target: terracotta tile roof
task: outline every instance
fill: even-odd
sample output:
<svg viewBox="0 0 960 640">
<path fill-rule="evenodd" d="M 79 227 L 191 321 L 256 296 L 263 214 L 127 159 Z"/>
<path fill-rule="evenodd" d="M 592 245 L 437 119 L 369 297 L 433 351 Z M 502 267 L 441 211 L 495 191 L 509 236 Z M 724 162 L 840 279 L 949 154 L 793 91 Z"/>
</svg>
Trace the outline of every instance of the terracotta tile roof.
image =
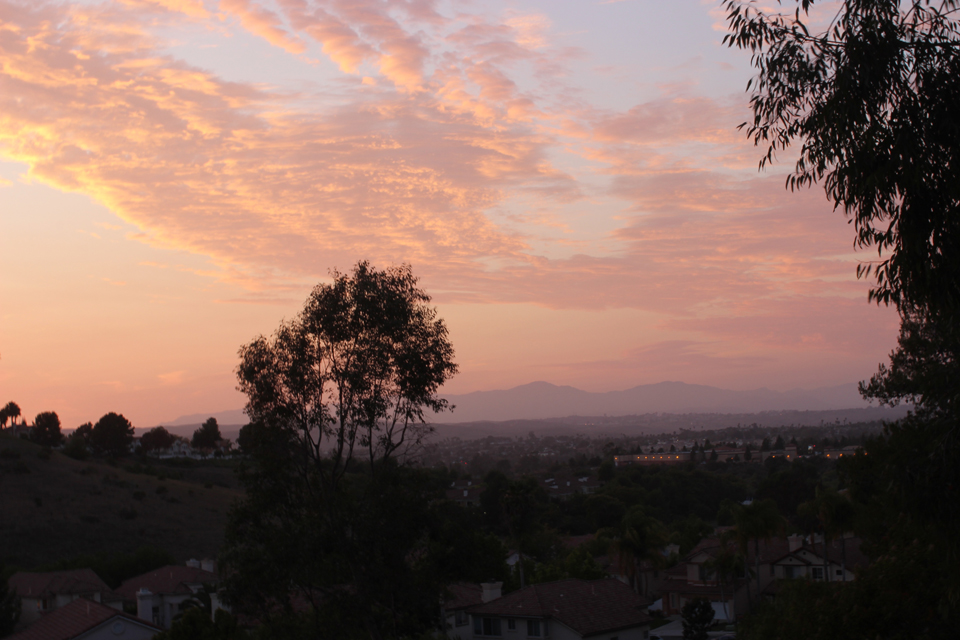
<svg viewBox="0 0 960 640">
<path fill-rule="evenodd" d="M 479 584 L 463 583 L 457 583 L 447 587 L 451 595 L 450 599 L 446 601 L 445 605 L 446 611 L 453 611 L 470 607 L 477 605 L 482 604 L 482 588 Z"/>
<path fill-rule="evenodd" d="M 207 583 L 219 583 L 217 574 L 197 568 L 180 565 L 169 565 L 156 570 L 127 580 L 117 589 L 117 593 L 126 601 L 136 601 L 136 593 L 144 587 L 154 594 L 174 594 L 193 593 L 188 585 L 197 585 Z"/>
<path fill-rule="evenodd" d="M 627 585 L 613 578 L 590 581 L 571 579 L 530 586 L 469 610 L 471 614 L 516 617 L 535 617 L 555 619 L 584 636 L 649 624 L 651 619 L 643 610 L 648 603 Z"/>
<path fill-rule="evenodd" d="M 79 598 L 53 612 L 46 614 L 25 629 L 7 638 L 7 640 L 69 640 L 75 638 L 115 617 L 130 621 L 158 632 L 160 628 L 110 607 L 83 598 Z"/>
<path fill-rule="evenodd" d="M 109 592 L 109 588 L 91 568 L 77 570 L 45 572 L 16 572 L 8 581 L 9 587 L 15 590 L 20 597 L 41 597 L 59 594 L 85 595 L 99 592 L 104 593 Z"/>
</svg>

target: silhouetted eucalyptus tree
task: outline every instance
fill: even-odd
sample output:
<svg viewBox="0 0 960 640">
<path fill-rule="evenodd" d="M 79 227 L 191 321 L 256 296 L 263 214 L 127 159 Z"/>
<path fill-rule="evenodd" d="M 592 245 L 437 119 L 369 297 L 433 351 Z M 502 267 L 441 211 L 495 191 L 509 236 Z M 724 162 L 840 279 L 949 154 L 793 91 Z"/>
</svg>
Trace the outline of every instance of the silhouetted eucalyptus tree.
<svg viewBox="0 0 960 640">
<path fill-rule="evenodd" d="M 240 446 L 250 457 L 242 472 L 247 498 L 232 511 L 223 558 L 231 570 L 230 591 L 233 600 L 266 614 L 291 607 L 292 597 L 308 601 L 332 634 L 355 634 L 359 628 L 373 639 L 419 632 L 435 623 L 441 587 L 429 559 L 430 498 L 435 494 L 422 472 L 404 467 L 405 458 L 431 429 L 424 421 L 425 410 L 442 411 L 448 404 L 436 395 L 441 385 L 457 371 L 447 331 L 408 266 L 378 270 L 361 261 L 350 275 L 334 272 L 332 283 L 316 286 L 298 317 L 281 325 L 271 338 L 261 336 L 240 349 L 239 387 L 248 397 L 246 412 L 252 422 L 241 432 Z"/>
</svg>

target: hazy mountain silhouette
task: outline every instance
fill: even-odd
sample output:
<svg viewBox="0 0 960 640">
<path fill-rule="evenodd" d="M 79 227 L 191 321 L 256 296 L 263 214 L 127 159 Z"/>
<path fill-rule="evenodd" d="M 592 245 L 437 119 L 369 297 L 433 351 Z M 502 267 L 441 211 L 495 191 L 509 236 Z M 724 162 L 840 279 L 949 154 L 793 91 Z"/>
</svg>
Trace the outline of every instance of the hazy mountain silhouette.
<svg viewBox="0 0 960 640">
<path fill-rule="evenodd" d="M 807 390 L 797 389 L 781 392 L 765 388 L 743 391 L 728 390 L 710 386 L 671 382 L 636 386 L 627 390 L 598 393 L 585 391 L 569 386 L 559 386 L 544 382 L 534 382 L 505 390 L 481 391 L 458 395 L 441 394 L 457 407 L 454 411 L 433 416 L 432 422 L 450 423 L 558 418 L 570 416 L 610 416 L 655 413 L 750 413 L 788 410 L 811 411 L 862 408 L 872 406 L 860 397 L 856 383 Z M 170 427 L 199 425 L 210 417 L 215 417 L 221 426 L 246 424 L 247 420 L 241 409 L 229 411 L 186 415 L 161 424 Z"/>
<path fill-rule="evenodd" d="M 445 396 L 457 409 L 435 417 L 433 421 L 448 423 L 555 418 L 571 416 L 629 415 L 651 413 L 750 413 L 785 410 L 824 410 L 861 408 L 872 406 L 860 397 L 855 383 L 809 390 L 800 389 L 778 392 L 766 388 L 744 391 L 737 391 L 680 382 L 665 382 L 634 387 L 626 390 L 601 393 L 588 392 L 569 386 L 559 386 L 544 382 L 534 382 L 506 390 L 485 391 Z"/>
<path fill-rule="evenodd" d="M 173 420 L 159 423 L 164 426 L 176 426 L 197 425 L 201 424 L 211 417 L 215 418 L 220 426 L 227 425 L 244 425 L 248 423 L 248 420 L 242 409 L 236 409 L 225 411 L 215 412 L 211 413 L 193 414 L 181 416 Z"/>
</svg>

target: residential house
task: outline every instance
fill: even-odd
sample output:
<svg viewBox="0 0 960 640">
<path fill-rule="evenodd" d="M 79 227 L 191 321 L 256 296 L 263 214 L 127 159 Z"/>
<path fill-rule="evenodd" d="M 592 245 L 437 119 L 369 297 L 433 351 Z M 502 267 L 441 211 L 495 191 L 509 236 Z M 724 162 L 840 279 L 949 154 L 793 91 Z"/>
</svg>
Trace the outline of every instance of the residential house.
<svg viewBox="0 0 960 640">
<path fill-rule="evenodd" d="M 695 598 L 704 598 L 713 603 L 718 619 L 734 620 L 748 611 L 751 596 L 756 599 L 757 577 L 753 574 L 757 566 L 756 548 L 753 542 L 748 543 L 745 564 L 751 573 L 748 584 L 747 573 L 728 577 L 722 586 L 710 564 L 720 550 L 720 542 L 715 536 L 703 540 L 678 564 L 665 572 L 661 587 L 663 612 L 668 615 L 679 614 L 686 603 Z M 818 536 L 807 538 L 797 535 L 759 541 L 759 588 L 764 597 L 773 598 L 778 590 L 778 580 L 804 577 L 814 580 L 824 580 L 824 555 L 822 539 Z M 854 580 L 853 569 L 866 564 L 867 560 L 860 550 L 860 542 L 858 538 L 849 537 L 827 542 L 827 574 L 832 582 Z"/>
<path fill-rule="evenodd" d="M 457 583 L 448 587 L 451 597 L 444 603 L 444 609 L 447 626 L 447 637 L 453 640 L 467 640 L 472 637 L 472 629 L 468 609 L 501 596 L 502 582 L 480 584 Z"/>
<path fill-rule="evenodd" d="M 642 596 L 651 601 L 660 598 L 661 591 L 667 568 L 675 565 L 680 549 L 679 545 L 669 544 L 661 548 L 659 557 L 642 559 L 637 565 L 633 581 L 633 586 Z M 604 556 L 597 560 L 608 574 L 629 585 L 631 584 L 631 578 L 627 573 L 627 567 L 621 565 L 616 557 Z"/>
<path fill-rule="evenodd" d="M 47 614 L 24 629 L 7 638 L 7 640 L 149 640 L 159 632 L 160 628 L 114 608 L 86 598 L 78 598 Z"/>
<path fill-rule="evenodd" d="M 756 578 L 751 576 L 748 584 L 746 571 L 734 576 L 723 576 L 723 583 L 711 566 L 722 550 L 720 540 L 716 537 L 710 537 L 703 540 L 675 566 L 663 572 L 663 580 L 660 587 L 662 596 L 662 607 L 665 615 L 679 614 L 686 603 L 697 598 L 702 598 L 714 603 L 717 619 L 733 621 L 739 616 L 748 612 L 750 597 L 748 590 L 756 591 Z M 773 580 L 771 569 L 773 562 L 783 557 L 788 551 L 788 540 L 781 538 L 759 541 L 760 589 L 766 588 Z M 748 546 L 745 564 L 751 570 L 755 569 L 757 557 L 752 541 Z M 728 551 L 737 552 L 731 542 Z"/>
<path fill-rule="evenodd" d="M 208 587 L 215 587 L 220 583 L 213 562 L 206 560 L 201 563 L 193 559 L 185 565 L 169 565 L 125 581 L 117 590 L 125 602 L 137 605 L 137 617 L 162 628 L 169 629 L 175 618 L 189 606 L 188 601 L 196 601 L 201 593 L 207 592 L 210 598 L 212 611 L 223 608 L 216 590 L 208 590 Z"/>
<path fill-rule="evenodd" d="M 9 588 L 16 592 L 21 602 L 21 612 L 20 625 L 27 625 L 79 598 L 83 598 L 108 605 L 115 610 L 122 610 L 121 597 L 113 592 L 91 568 L 66 571 L 40 572 L 16 572 L 8 581 Z"/>
<path fill-rule="evenodd" d="M 626 585 L 613 578 L 589 581 L 574 579 L 533 585 L 469 608 L 472 635 L 461 636 L 475 640 L 503 639 L 508 640 L 527 640 L 541 638 L 556 640 L 643 640 L 649 637 L 650 618 L 645 611 L 647 602 Z"/>
<path fill-rule="evenodd" d="M 789 549 L 784 555 L 773 562 L 770 569 L 772 578 L 779 580 L 805 578 L 815 581 L 823 581 L 825 577 L 829 582 L 843 582 L 855 580 L 854 569 L 867 564 L 867 558 L 862 552 L 860 539 L 852 536 L 828 541 L 826 545 L 826 568 L 824 561 L 824 547 L 822 537 L 818 535 L 807 538 L 797 535 L 788 537 Z M 763 592 L 769 596 L 776 592 L 775 585 Z"/>
<path fill-rule="evenodd" d="M 593 494 L 601 485 L 600 480 L 592 479 L 588 476 L 581 477 L 565 476 L 555 476 L 543 480 L 545 490 L 548 496 L 563 499 L 569 498 L 576 494 Z"/>
<path fill-rule="evenodd" d="M 479 506 L 480 495 L 483 490 L 483 486 L 474 484 L 472 481 L 460 481 L 452 484 L 450 489 L 446 490 L 446 498 L 452 501 L 463 507 L 468 507 Z"/>
</svg>

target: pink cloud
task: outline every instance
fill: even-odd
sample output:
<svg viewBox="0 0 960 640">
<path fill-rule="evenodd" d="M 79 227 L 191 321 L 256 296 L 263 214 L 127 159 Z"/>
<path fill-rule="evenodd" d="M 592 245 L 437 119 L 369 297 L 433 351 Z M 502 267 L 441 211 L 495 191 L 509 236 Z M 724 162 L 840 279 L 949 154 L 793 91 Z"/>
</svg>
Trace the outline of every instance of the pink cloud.
<svg viewBox="0 0 960 640">
<path fill-rule="evenodd" d="M 253 0 L 220 0 L 220 9 L 237 16 L 245 28 L 251 32 L 263 38 L 270 43 L 291 53 L 302 53 L 305 49 L 305 45 L 285 30 L 279 16 Z"/>
</svg>

